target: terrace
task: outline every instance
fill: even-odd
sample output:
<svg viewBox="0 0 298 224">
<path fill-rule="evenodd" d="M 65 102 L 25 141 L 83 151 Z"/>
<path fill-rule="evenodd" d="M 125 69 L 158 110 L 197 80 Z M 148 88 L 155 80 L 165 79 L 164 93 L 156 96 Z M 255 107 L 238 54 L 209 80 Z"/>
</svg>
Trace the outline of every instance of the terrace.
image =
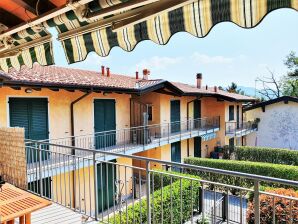
<svg viewBox="0 0 298 224">
<path fill-rule="evenodd" d="M 113 152 L 121 154 L 126 154 L 128 155 L 176 142 L 195 137 L 202 137 L 203 141 L 209 140 L 215 138 L 220 128 L 220 117 L 212 117 L 210 118 L 190 119 L 186 121 L 173 122 L 135 127 L 94 133 L 94 134 L 75 136 L 64 138 L 46 140 L 40 142 L 49 142 L 54 145 L 58 145 L 57 147 L 53 146 L 49 147 L 51 151 L 58 151 L 62 152 L 59 145 L 69 146 L 73 146 L 86 149 Z M 116 156 L 97 153 L 97 159 L 111 160 L 117 158 Z M 63 153 L 71 154 L 71 150 L 67 150 Z M 86 156 L 90 153 L 86 152 L 83 154 L 78 156 Z M 51 161 L 56 160 L 51 157 Z M 33 155 L 29 154 L 33 159 Z"/>
<path fill-rule="evenodd" d="M 286 205 L 283 217 L 287 217 L 288 223 L 296 223 L 298 215 L 296 208 L 298 202 L 298 198 L 265 191 L 261 186 L 280 186 L 297 189 L 298 185 L 297 181 L 288 180 L 231 171 L 193 165 L 177 163 L 113 152 L 80 148 L 70 146 L 56 145 L 49 143 L 35 142 L 26 148 L 27 153 L 38 155 L 36 163 L 31 163 L 31 168 L 35 170 L 34 174 L 28 174 L 28 181 L 29 191 L 51 200 L 80 214 L 105 223 L 132 223 L 195 223 L 199 220 L 204 220 L 200 223 L 246 223 L 252 220 L 256 223 L 262 223 L 261 211 L 266 209 L 273 218 L 273 224 L 280 218 L 279 204 L 282 200 Z M 202 171 L 210 175 L 218 175 L 224 177 L 233 177 L 239 180 L 243 180 L 250 184 L 250 188 L 233 183 L 229 184 L 224 182 L 224 178 L 213 181 L 203 179 L 195 174 Z M 102 161 L 98 153 L 107 158 L 112 156 L 141 161 L 146 164 L 145 168 L 112 161 Z M 49 158 L 60 158 L 62 169 L 56 169 L 49 165 L 47 160 L 40 159 L 44 154 Z M 75 155 L 71 155 L 56 151 L 49 151 L 45 148 L 58 147 L 62 151 L 73 150 Z M 172 171 L 180 172 L 170 172 L 160 169 L 152 168 L 153 163 L 156 167 L 172 167 Z M 87 152 L 91 153 L 92 157 L 77 156 Z M 269 199 L 269 204 L 260 201 L 265 197 Z M 49 176 L 52 181 L 46 181 Z M 252 195 L 251 200 L 246 196 Z M 251 220 L 251 211 L 253 215 Z"/>
<path fill-rule="evenodd" d="M 226 122 L 225 126 L 225 130 L 226 136 L 233 137 L 241 137 L 257 131 L 258 127 L 258 125 L 256 122 L 252 121 L 247 121 L 249 122 L 236 123 L 238 122 Z"/>
</svg>

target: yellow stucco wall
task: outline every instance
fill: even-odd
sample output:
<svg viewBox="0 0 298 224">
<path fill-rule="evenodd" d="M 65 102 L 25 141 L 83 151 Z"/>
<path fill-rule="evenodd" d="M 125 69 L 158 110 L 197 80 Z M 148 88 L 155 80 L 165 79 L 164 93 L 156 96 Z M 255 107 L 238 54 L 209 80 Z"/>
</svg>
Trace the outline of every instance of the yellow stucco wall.
<svg viewBox="0 0 298 224">
<path fill-rule="evenodd" d="M 71 102 L 75 100 L 84 94 L 80 91 L 70 92 L 63 90 L 57 92 L 46 89 L 42 89 L 41 91 L 34 91 L 30 94 L 26 94 L 24 87 L 20 90 L 14 90 L 7 87 L 0 88 L 0 126 L 3 127 L 9 126 L 9 110 L 8 101 L 9 97 L 24 97 L 29 98 L 33 97 L 48 98 L 49 102 L 48 111 L 49 109 L 49 138 L 51 139 L 69 137 L 71 133 L 70 114 L 70 108 Z M 94 132 L 94 114 L 93 103 L 94 99 L 115 99 L 116 103 L 116 129 L 122 129 L 130 126 L 130 104 L 130 95 L 126 94 L 109 94 L 105 96 L 101 93 L 92 93 L 74 106 L 75 126 L 75 135 L 90 134 Z"/>
</svg>

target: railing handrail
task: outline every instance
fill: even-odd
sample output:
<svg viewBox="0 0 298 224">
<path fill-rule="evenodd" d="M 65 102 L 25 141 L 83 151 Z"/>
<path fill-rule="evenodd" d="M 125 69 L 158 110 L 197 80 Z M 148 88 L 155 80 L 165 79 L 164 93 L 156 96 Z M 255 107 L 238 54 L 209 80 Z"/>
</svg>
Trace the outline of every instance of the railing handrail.
<svg viewBox="0 0 298 224">
<path fill-rule="evenodd" d="M 234 171 L 224 170 L 213 168 L 193 165 L 174 162 L 161 160 L 156 159 L 132 155 L 118 153 L 114 152 L 99 150 L 88 149 L 70 146 L 49 143 L 47 142 L 43 142 L 31 140 L 32 143 L 36 143 L 37 145 L 41 144 L 51 146 L 61 147 L 74 150 L 78 150 L 88 152 L 94 154 L 92 155 L 100 154 L 104 154 L 113 156 L 122 157 L 139 160 L 142 160 L 148 162 L 153 162 L 165 164 L 165 165 L 176 166 L 187 169 L 192 169 L 202 171 L 232 176 L 236 176 L 238 177 L 250 179 L 258 181 L 264 181 L 298 187 L 298 181 L 289 180 L 271 177 L 252 174 L 245 173 Z M 105 161 L 106 157 L 102 157 L 105 159 L 97 162 Z M 39 150 L 46 151 L 46 149 L 45 149 L 41 149 Z M 84 158 L 86 157 L 82 157 L 80 158 Z"/>
<path fill-rule="evenodd" d="M 168 122 L 157 124 L 146 125 L 133 127 L 118 129 L 105 131 L 97 132 L 81 135 L 77 135 L 60 138 L 48 139 L 36 141 L 39 142 L 44 142 L 61 140 L 65 139 L 69 139 L 73 138 L 90 136 L 104 134 L 114 132 L 118 132 L 130 130 L 141 129 L 147 128 L 158 127 L 166 126 L 179 123 L 185 123 L 189 122 L 196 121 L 214 120 L 215 118 L 219 118 L 219 116 L 216 116 L 212 117 L 206 117 L 200 118 L 190 119 L 183 121 Z M 30 143 L 30 140 L 29 140 L 25 142 L 27 143 L 29 141 Z"/>
</svg>

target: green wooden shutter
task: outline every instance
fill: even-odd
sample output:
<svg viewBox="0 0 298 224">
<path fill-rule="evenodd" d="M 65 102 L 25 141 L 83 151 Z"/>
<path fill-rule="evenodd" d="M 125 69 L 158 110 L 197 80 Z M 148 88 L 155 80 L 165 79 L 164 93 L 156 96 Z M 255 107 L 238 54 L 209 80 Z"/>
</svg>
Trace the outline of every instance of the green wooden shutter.
<svg viewBox="0 0 298 224">
<path fill-rule="evenodd" d="M 95 100 L 94 103 L 94 119 L 95 139 L 95 143 L 96 149 L 99 149 L 112 146 L 115 145 L 116 141 L 115 131 L 116 127 L 116 117 L 115 104 L 115 100 Z M 107 132 L 105 131 L 110 131 L 105 134 L 100 132 Z"/>
<path fill-rule="evenodd" d="M 234 119 L 234 106 L 232 105 L 230 106 L 229 107 L 229 121 L 233 121 Z"/>
<path fill-rule="evenodd" d="M 25 130 L 25 138 L 28 139 L 29 139 L 29 119 L 28 106 L 27 101 L 23 100 L 19 98 L 12 98 L 10 99 L 9 100 L 9 109 L 10 123 L 10 127 L 23 127 Z"/>
<path fill-rule="evenodd" d="M 114 195 L 116 191 L 115 181 L 116 179 L 116 167 L 114 164 L 108 163 L 97 164 L 97 175 L 98 195 L 98 212 L 101 213 L 112 206 L 116 203 L 114 200 Z M 112 162 L 116 162 L 114 159 L 113 161 L 109 161 Z"/>
<path fill-rule="evenodd" d="M 201 137 L 195 137 L 194 140 L 194 157 L 201 157 Z"/>
<path fill-rule="evenodd" d="M 180 122 L 179 124 L 180 118 L 180 101 L 178 100 L 175 100 L 171 101 L 171 112 L 170 116 L 171 114 L 170 120 L 171 118 L 171 122 L 176 122 L 171 124 L 171 133 L 179 132 L 180 130 Z"/>
</svg>

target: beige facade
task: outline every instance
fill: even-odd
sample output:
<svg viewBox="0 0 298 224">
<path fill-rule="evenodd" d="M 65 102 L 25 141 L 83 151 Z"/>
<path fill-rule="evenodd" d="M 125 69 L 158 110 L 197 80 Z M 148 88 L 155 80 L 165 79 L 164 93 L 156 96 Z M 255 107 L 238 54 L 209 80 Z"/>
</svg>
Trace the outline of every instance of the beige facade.
<svg viewBox="0 0 298 224">
<path fill-rule="evenodd" d="M 48 105 L 49 121 L 49 138 L 51 139 L 62 138 L 71 136 L 71 115 L 70 108 L 71 102 L 85 94 L 79 91 L 69 92 L 64 90 L 54 91 L 47 89 L 41 89 L 41 91 L 34 91 L 28 95 L 23 87 L 21 90 L 16 90 L 6 87 L 2 87 L 0 90 L 0 126 L 5 127 L 9 126 L 9 98 L 19 97 L 28 98 L 47 98 L 49 103 Z M 88 96 L 77 103 L 74 107 L 74 122 L 75 126 L 74 135 L 82 135 L 94 133 L 94 114 L 93 101 L 96 99 L 115 99 L 116 103 L 116 129 L 121 129 L 130 127 L 130 109 L 129 105 L 131 96 L 127 94 L 118 94 L 112 93 L 105 95 L 101 93 L 93 93 Z"/>
</svg>

